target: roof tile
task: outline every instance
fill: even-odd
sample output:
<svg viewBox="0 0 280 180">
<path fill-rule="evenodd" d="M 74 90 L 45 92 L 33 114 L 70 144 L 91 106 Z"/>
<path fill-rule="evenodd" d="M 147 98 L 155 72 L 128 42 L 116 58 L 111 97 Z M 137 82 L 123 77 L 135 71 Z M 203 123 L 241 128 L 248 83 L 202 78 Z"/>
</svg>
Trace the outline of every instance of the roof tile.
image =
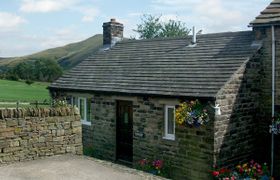
<svg viewBox="0 0 280 180">
<path fill-rule="evenodd" d="M 250 30 L 244 32 L 235 32 L 199 35 L 197 38 L 197 45 L 194 47 L 187 46 L 191 43 L 191 37 L 145 40 L 129 40 L 118 43 L 111 49 L 107 51 L 98 53 L 84 60 L 79 64 L 56 81 L 50 85 L 50 88 L 72 90 L 82 90 L 121 93 L 178 96 L 215 97 L 216 94 L 244 62 L 249 59 L 258 48 L 257 46 L 252 46 L 253 39 L 253 34 Z"/>
</svg>

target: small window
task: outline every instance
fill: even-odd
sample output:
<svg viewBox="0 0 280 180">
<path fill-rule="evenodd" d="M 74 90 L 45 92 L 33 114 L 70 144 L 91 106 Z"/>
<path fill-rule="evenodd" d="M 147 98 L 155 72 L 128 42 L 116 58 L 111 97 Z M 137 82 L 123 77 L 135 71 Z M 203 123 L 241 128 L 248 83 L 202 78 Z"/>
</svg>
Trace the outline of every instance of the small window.
<svg viewBox="0 0 280 180">
<path fill-rule="evenodd" d="M 84 97 L 72 97 L 72 101 L 71 101 L 73 106 L 76 106 L 79 110 L 82 124 L 91 125 L 92 115 L 92 110 L 91 99 L 88 99 Z"/>
<path fill-rule="evenodd" d="M 175 140 L 175 106 L 165 106 L 165 116 L 164 135 L 164 139 Z"/>
</svg>

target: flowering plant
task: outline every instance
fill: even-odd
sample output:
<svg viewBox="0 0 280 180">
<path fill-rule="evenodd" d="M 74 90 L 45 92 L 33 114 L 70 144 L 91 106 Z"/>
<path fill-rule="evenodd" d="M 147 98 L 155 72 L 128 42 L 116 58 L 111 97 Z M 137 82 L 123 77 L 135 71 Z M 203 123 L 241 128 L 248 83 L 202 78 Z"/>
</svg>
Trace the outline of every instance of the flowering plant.
<svg viewBox="0 0 280 180">
<path fill-rule="evenodd" d="M 233 174 L 232 171 L 226 168 L 223 168 L 219 169 L 216 167 L 214 168 L 216 169 L 211 172 L 214 179 L 229 180 L 236 180 L 236 178 Z"/>
<path fill-rule="evenodd" d="M 245 179 L 247 180 L 254 179 L 269 180 L 269 173 L 267 164 L 265 163 L 262 165 L 258 163 L 253 160 L 252 159 L 249 163 L 239 164 L 236 167 L 232 172 L 231 170 L 224 168 L 218 169 L 217 167 L 212 171 L 211 172 L 212 176 L 214 179 L 225 180 L 232 180 Z"/>
<path fill-rule="evenodd" d="M 155 175 L 163 175 L 161 176 L 165 175 L 164 168 L 164 161 L 162 160 L 156 160 L 152 161 L 147 159 L 142 159 L 138 162 L 137 166 L 137 170 L 138 169 L 151 173 Z"/>
<path fill-rule="evenodd" d="M 253 160 L 252 160 L 248 163 L 240 164 L 236 166 L 236 171 L 238 174 L 240 179 L 241 178 L 255 178 L 255 179 L 267 177 L 269 176 L 269 173 L 267 164 L 265 163 L 262 165 L 261 165 Z"/>
<path fill-rule="evenodd" d="M 276 135 L 280 134 L 280 115 L 279 114 L 275 114 L 277 115 L 273 118 L 274 123 L 272 123 L 272 125 L 270 127 L 270 133 L 274 133 Z"/>
<path fill-rule="evenodd" d="M 176 110 L 176 122 L 180 125 L 189 125 L 193 126 L 198 127 L 201 125 L 206 124 L 209 120 L 209 116 L 207 112 L 207 111 L 198 100 L 194 100 L 196 101 L 185 102 L 181 103 L 177 109 Z"/>
</svg>

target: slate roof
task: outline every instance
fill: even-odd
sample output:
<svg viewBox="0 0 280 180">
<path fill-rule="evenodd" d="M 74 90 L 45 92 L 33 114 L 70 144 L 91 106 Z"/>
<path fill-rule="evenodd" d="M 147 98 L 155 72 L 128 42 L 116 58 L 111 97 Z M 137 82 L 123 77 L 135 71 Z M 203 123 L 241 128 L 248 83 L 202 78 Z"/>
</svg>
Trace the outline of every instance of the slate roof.
<svg viewBox="0 0 280 180">
<path fill-rule="evenodd" d="M 262 11 L 260 15 L 255 18 L 256 19 L 249 24 L 251 25 L 271 25 L 280 22 L 280 0 L 273 0 L 271 3 L 266 9 Z"/>
<path fill-rule="evenodd" d="M 191 37 L 184 38 L 164 39 L 142 40 L 135 40 L 125 41 L 118 43 L 110 50 L 104 52 L 100 52 L 84 60 L 70 71 L 66 73 L 56 81 L 50 85 L 49 89 L 79 90 L 116 93 L 141 94 L 193 97 L 215 97 L 216 94 L 244 62 L 250 58 L 260 46 L 251 46 L 254 38 L 252 31 L 245 31 L 243 32 L 235 32 L 211 34 L 199 35 L 197 38 L 197 45 L 194 47 L 188 47 L 191 43 Z"/>
</svg>

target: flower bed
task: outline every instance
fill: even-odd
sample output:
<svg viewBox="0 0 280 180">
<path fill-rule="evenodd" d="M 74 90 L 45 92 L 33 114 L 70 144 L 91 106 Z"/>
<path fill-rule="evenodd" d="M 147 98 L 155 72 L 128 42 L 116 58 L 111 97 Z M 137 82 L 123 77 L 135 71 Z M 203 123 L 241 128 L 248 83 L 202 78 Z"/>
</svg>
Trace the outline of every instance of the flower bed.
<svg viewBox="0 0 280 180">
<path fill-rule="evenodd" d="M 250 162 L 242 164 L 237 165 L 235 169 L 234 170 L 230 170 L 225 168 L 217 169 L 219 168 L 215 167 L 215 170 L 211 172 L 214 179 L 223 180 L 241 180 L 239 179 L 246 180 L 270 180 L 268 167 L 266 163 L 265 163 L 262 165 L 258 163 L 253 160 L 250 161 Z"/>
<path fill-rule="evenodd" d="M 156 159 L 158 160 L 141 159 L 138 163 L 136 167 L 138 169 L 152 174 L 161 176 L 168 177 L 168 172 L 166 162 L 165 164 L 163 160 Z"/>
</svg>

